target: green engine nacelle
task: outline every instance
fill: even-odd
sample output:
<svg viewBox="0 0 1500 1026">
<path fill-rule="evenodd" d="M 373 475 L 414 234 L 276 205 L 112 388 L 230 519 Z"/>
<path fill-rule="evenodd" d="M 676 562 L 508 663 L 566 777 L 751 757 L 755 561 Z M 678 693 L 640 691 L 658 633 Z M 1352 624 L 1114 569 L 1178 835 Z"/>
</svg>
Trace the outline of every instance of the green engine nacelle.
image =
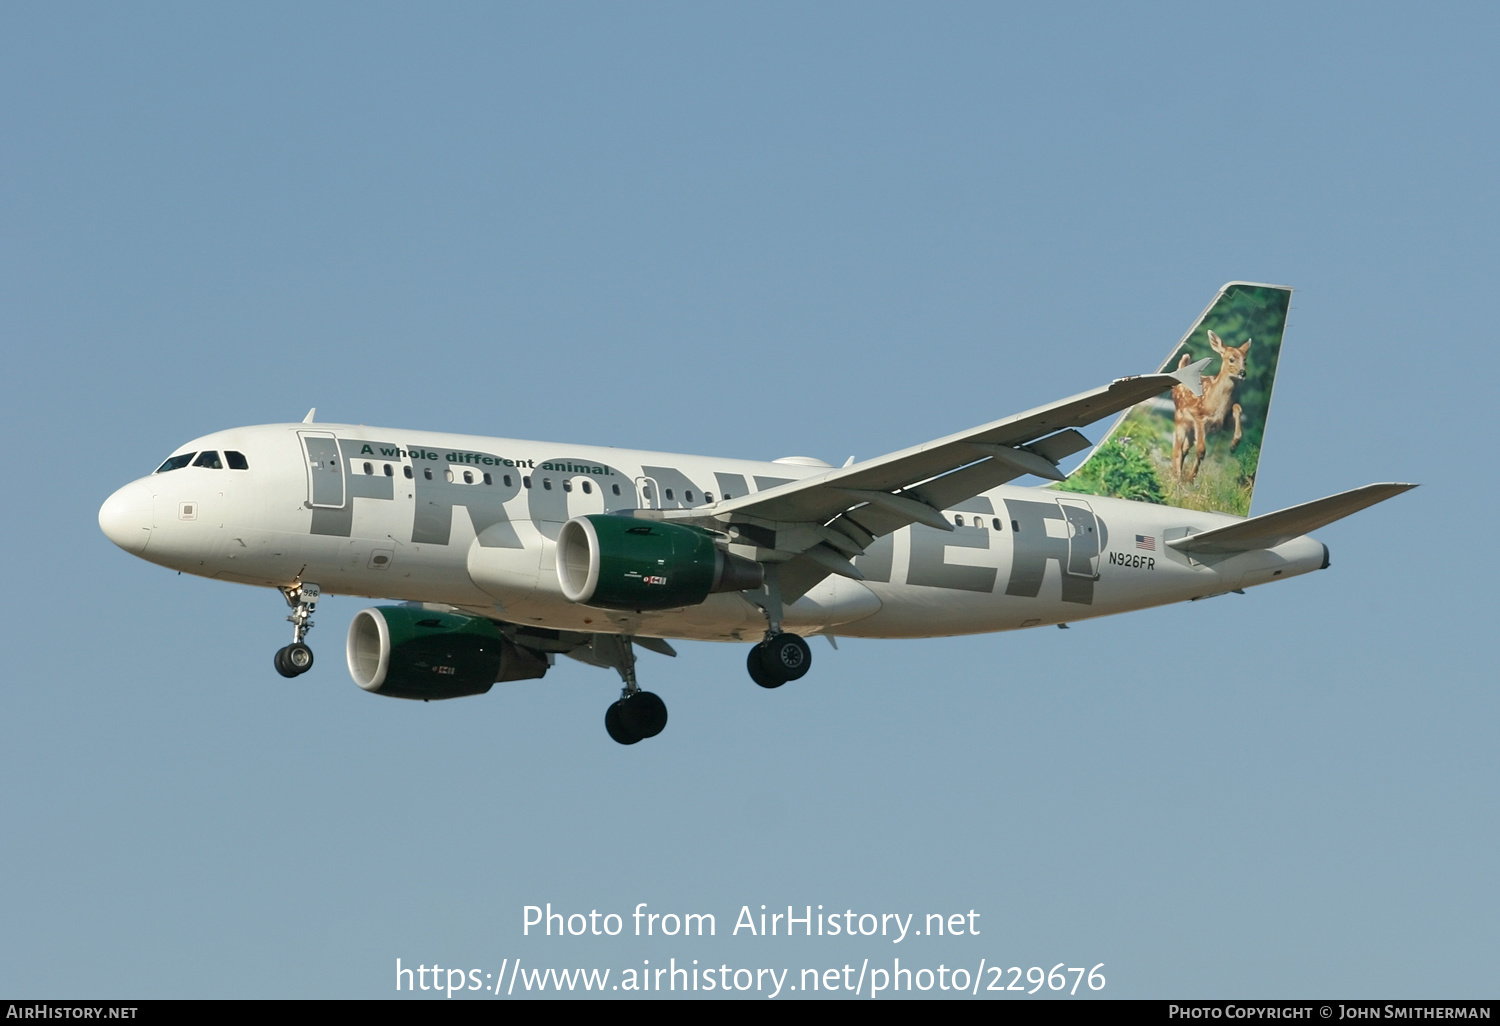
<svg viewBox="0 0 1500 1026">
<path fill-rule="evenodd" d="M 596 514 L 574 518 L 563 525 L 557 541 L 556 568 L 563 595 L 571 601 L 603 609 L 656 610 L 700 604 L 711 593 L 747 590 L 761 587 L 764 569 L 757 562 L 725 552 L 716 546 L 714 534 L 701 528 L 614 515 Z"/>
<path fill-rule="evenodd" d="M 486 693 L 496 681 L 542 677 L 547 668 L 546 658 L 513 645 L 489 620 L 453 613 L 439 613 L 417 607 L 385 606 L 361 610 L 351 623 L 346 650 L 349 669 L 357 685 L 368 691 L 391 697 L 415 699 L 446 699 Z"/>
</svg>

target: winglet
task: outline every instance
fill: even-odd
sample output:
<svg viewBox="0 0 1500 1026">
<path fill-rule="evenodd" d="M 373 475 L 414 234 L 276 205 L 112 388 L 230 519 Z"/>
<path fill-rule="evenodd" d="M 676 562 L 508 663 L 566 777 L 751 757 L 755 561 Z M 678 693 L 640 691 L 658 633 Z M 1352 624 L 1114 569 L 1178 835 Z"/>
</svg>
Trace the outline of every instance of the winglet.
<svg viewBox="0 0 1500 1026">
<path fill-rule="evenodd" d="M 314 407 L 309 410 L 307 414 L 303 419 L 302 423 L 309 424 L 313 423 L 316 412 L 316 407 Z"/>
<path fill-rule="evenodd" d="M 1195 397 L 1202 397 L 1202 381 L 1203 371 L 1212 360 L 1212 358 L 1206 358 L 1189 364 L 1168 375 L 1187 387 Z"/>
</svg>

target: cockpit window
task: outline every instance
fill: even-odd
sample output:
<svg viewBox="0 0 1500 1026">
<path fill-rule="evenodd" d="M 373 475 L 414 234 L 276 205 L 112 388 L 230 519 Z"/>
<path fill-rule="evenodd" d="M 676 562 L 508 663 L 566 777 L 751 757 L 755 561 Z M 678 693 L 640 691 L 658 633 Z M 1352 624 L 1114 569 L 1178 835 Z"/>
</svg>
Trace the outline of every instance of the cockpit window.
<svg viewBox="0 0 1500 1026">
<path fill-rule="evenodd" d="M 224 455 L 230 469 L 241 470 L 249 470 L 247 458 L 242 453 L 235 451 L 225 451 Z"/>
<path fill-rule="evenodd" d="M 223 469 L 223 465 L 217 451 L 204 451 L 193 463 L 193 467 L 200 467 L 210 469 Z"/>
<path fill-rule="evenodd" d="M 187 466 L 192 460 L 195 454 L 190 452 L 185 454 L 178 455 L 168 458 L 158 469 L 155 473 L 163 473 L 183 468 Z"/>
</svg>

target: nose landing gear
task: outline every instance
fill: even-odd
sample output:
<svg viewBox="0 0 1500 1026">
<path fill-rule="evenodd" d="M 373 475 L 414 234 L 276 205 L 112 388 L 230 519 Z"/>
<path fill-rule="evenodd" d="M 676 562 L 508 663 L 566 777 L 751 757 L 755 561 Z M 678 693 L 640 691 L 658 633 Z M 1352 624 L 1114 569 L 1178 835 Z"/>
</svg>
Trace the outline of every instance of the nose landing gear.
<svg viewBox="0 0 1500 1026">
<path fill-rule="evenodd" d="M 284 677 L 291 678 L 306 672 L 312 667 L 314 659 L 312 650 L 304 642 L 304 638 L 314 625 L 311 617 L 321 593 L 317 584 L 299 583 L 280 589 L 293 611 L 286 619 L 293 624 L 293 643 L 277 651 L 274 658 L 275 669 Z"/>
</svg>

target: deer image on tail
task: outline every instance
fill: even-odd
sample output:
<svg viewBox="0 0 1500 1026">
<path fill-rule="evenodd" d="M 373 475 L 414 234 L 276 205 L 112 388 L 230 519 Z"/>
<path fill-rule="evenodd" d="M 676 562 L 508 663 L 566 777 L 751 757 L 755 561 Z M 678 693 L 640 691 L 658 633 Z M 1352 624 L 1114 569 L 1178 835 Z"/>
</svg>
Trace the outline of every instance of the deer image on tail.
<svg viewBox="0 0 1500 1026">
<path fill-rule="evenodd" d="M 1201 395 L 1195 395 L 1187 386 L 1179 384 L 1171 390 L 1175 408 L 1172 465 L 1175 476 L 1190 482 L 1195 478 L 1205 456 L 1207 432 L 1222 430 L 1227 416 L 1233 415 L 1234 430 L 1229 452 L 1234 452 L 1242 438 L 1242 410 L 1240 404 L 1232 402 L 1235 383 L 1245 378 L 1247 355 L 1253 339 L 1248 339 L 1239 347 L 1225 345 L 1213 331 L 1208 331 L 1208 338 L 1213 351 L 1221 357 L 1221 365 L 1217 374 L 1203 377 Z M 1196 448 L 1196 458 L 1189 472 L 1184 466 L 1189 447 Z M 1184 354 L 1179 361 L 1179 370 L 1193 361 L 1189 354 Z"/>
</svg>

